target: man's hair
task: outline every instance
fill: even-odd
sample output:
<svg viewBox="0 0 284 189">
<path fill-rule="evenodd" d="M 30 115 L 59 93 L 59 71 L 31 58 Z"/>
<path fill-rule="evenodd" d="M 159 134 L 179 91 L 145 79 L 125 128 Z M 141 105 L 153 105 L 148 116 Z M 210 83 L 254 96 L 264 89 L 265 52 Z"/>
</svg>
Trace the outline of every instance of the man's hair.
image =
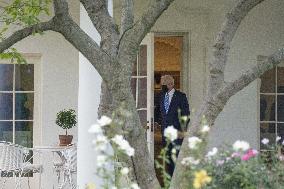
<svg viewBox="0 0 284 189">
<path fill-rule="evenodd" d="M 170 75 L 165 75 L 161 77 L 161 84 L 167 85 L 168 84 L 173 84 L 174 86 L 174 78 Z"/>
</svg>

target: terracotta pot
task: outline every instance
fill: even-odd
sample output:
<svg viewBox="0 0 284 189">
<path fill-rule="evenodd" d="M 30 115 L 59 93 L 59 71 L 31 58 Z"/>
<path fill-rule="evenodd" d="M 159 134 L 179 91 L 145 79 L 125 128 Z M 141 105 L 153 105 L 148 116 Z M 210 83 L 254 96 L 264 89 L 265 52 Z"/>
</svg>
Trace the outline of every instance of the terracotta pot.
<svg viewBox="0 0 284 189">
<path fill-rule="evenodd" d="M 58 145 L 62 146 L 66 146 L 71 144 L 72 142 L 73 136 L 71 135 L 59 135 L 60 144 Z"/>
</svg>

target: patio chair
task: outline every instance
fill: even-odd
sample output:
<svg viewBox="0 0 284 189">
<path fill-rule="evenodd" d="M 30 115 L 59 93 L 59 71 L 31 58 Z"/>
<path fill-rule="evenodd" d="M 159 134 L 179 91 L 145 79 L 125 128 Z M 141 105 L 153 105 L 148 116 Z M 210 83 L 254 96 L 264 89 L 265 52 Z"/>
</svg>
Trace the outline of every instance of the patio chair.
<svg viewBox="0 0 284 189">
<path fill-rule="evenodd" d="M 2 179 L 3 180 L 1 185 L 0 188 L 3 189 L 5 188 L 5 184 L 8 178 L 10 177 L 14 177 L 15 183 L 15 189 L 21 189 L 21 178 L 26 175 L 30 173 L 41 173 L 42 171 L 42 165 L 31 164 L 30 161 L 34 155 L 35 154 L 31 155 L 30 153 L 32 149 L 30 148 L 26 148 L 22 146 L 3 141 L 0 141 L 0 177 L 1 175 L 0 183 Z"/>
<path fill-rule="evenodd" d="M 63 151 L 59 151 L 55 152 L 60 156 L 60 161 L 58 162 L 54 162 L 55 173 L 56 172 L 57 173 L 58 183 L 58 189 L 62 189 L 66 188 L 71 189 L 69 188 L 74 189 L 76 188 L 76 184 L 73 179 L 73 177 L 77 172 L 77 147 L 75 144 L 71 146 L 67 146 L 66 149 L 61 150 Z"/>
</svg>

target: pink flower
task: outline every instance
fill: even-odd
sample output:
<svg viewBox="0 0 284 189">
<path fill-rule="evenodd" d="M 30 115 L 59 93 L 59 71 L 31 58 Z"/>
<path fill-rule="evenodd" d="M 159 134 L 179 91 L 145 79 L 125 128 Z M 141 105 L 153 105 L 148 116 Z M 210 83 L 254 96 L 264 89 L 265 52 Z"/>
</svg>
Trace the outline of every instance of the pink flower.
<svg viewBox="0 0 284 189">
<path fill-rule="evenodd" d="M 250 149 L 245 153 L 247 154 L 242 155 L 241 160 L 246 161 L 253 157 L 254 157 L 258 154 L 257 150 L 251 149 Z"/>
<path fill-rule="evenodd" d="M 236 152 L 234 152 L 231 156 L 232 158 L 239 157 L 240 157 L 240 153 Z"/>
<path fill-rule="evenodd" d="M 241 158 L 241 160 L 246 161 L 250 159 L 252 157 L 250 155 L 246 154 L 244 154 Z"/>
</svg>

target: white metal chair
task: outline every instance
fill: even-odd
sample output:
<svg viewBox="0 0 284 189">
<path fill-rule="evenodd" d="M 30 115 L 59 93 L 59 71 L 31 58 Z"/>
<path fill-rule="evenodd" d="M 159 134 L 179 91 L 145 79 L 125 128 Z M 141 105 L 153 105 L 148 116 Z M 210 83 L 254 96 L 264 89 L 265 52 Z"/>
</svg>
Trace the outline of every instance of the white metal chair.
<svg viewBox="0 0 284 189">
<path fill-rule="evenodd" d="M 58 162 L 54 162 L 54 167 L 57 174 L 58 180 L 59 186 L 58 184 L 58 189 L 62 189 L 66 188 L 70 189 L 75 189 L 76 187 L 76 181 L 75 183 L 73 177 L 77 172 L 77 147 L 75 144 L 71 146 L 67 146 L 66 149 L 61 150 L 63 151 L 56 151 L 56 152 L 60 157 L 60 161 Z"/>
<path fill-rule="evenodd" d="M 42 171 L 42 165 L 31 164 L 30 161 L 34 156 L 35 152 L 31 155 L 32 148 L 26 148 L 22 146 L 3 141 L 0 141 L 0 175 L 1 177 L 0 182 L 2 182 L 1 189 L 4 189 L 5 185 L 6 182 L 9 177 L 14 177 L 15 179 L 15 189 L 21 189 L 21 178 L 26 175 L 30 173 L 41 173 Z"/>
</svg>

